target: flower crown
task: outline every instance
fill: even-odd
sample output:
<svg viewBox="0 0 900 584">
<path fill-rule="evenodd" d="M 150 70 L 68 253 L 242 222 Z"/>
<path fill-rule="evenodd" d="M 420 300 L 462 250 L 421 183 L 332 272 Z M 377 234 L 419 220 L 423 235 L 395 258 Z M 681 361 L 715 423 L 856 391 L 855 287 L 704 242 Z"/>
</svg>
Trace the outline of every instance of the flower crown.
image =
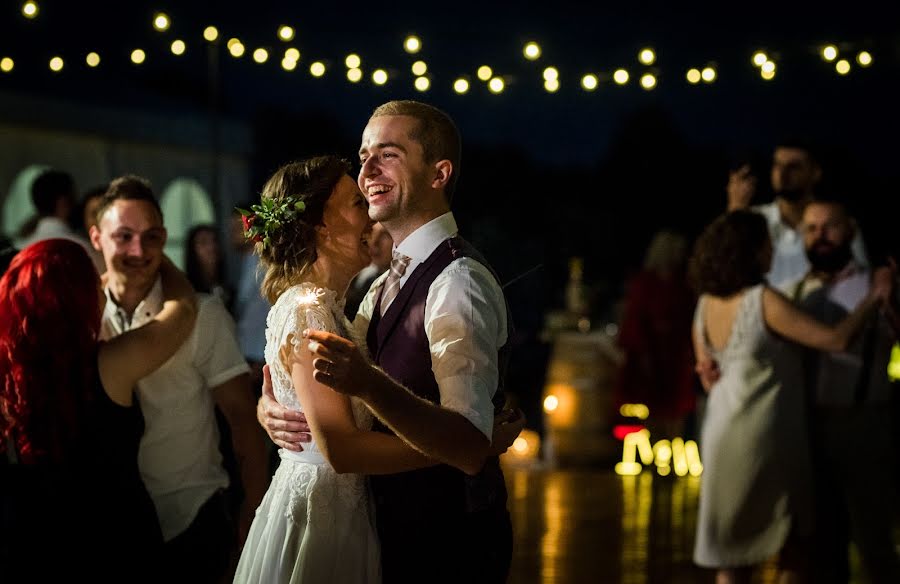
<svg viewBox="0 0 900 584">
<path fill-rule="evenodd" d="M 288 196 L 277 201 L 269 198 L 263 198 L 259 204 L 251 205 L 250 210 L 236 208 L 242 215 L 243 230 L 245 238 L 254 242 L 261 242 L 264 249 L 271 244 L 271 235 L 285 224 L 295 219 L 299 214 L 304 212 L 306 208 L 305 202 L 294 197 Z"/>
</svg>

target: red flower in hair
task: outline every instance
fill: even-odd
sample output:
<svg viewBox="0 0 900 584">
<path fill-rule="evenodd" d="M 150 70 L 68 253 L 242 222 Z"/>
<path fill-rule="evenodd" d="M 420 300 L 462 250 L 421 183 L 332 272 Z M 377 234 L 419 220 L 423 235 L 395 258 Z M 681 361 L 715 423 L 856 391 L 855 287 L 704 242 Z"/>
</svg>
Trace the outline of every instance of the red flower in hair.
<svg viewBox="0 0 900 584">
<path fill-rule="evenodd" d="M 250 215 L 242 215 L 241 217 L 243 226 L 243 230 L 246 232 L 250 230 L 251 227 L 256 216 L 254 213 Z"/>
</svg>

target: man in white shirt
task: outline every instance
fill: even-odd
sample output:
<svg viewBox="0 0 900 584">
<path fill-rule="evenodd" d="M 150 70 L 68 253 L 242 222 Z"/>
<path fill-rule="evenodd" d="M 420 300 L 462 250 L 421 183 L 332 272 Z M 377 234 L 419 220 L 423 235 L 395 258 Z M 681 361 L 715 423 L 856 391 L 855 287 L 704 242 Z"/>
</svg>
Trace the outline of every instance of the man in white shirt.
<svg viewBox="0 0 900 584">
<path fill-rule="evenodd" d="M 374 495 L 384 581 L 478 582 L 505 582 L 511 556 L 511 531 L 502 474 L 491 449 L 496 412 L 502 407 L 502 391 L 510 328 L 504 296 L 496 276 L 477 251 L 459 237 L 450 204 L 460 167 L 460 140 L 455 126 L 446 114 L 424 103 L 402 101 L 383 104 L 372 115 L 361 139 L 359 186 L 369 202 L 369 217 L 385 226 L 395 245 L 391 268 L 374 282 L 362 303 L 353 325 L 367 335 L 368 349 L 376 366 L 371 366 L 350 341 L 319 331 L 310 331 L 310 349 L 317 353 L 315 379 L 341 392 L 360 396 L 380 420 L 375 429 L 394 433 L 441 464 L 430 469 L 369 478 Z M 277 444 L 285 445 L 283 426 L 264 395 L 257 414 Z M 510 425 L 513 439 L 525 421 L 521 417 Z"/>
<path fill-rule="evenodd" d="M 166 544 L 164 570 L 173 581 L 218 582 L 228 574 L 236 532 L 242 543 L 268 480 L 265 445 L 254 419 L 254 400 L 248 384 L 247 368 L 234 335 L 234 324 L 221 302 L 209 295 L 200 295 L 198 317 L 194 330 L 175 355 L 158 370 L 138 383 L 137 393 L 146 424 L 138 459 L 142 477 L 155 505 Z M 102 335 L 106 339 L 144 324 L 160 310 L 162 297 L 158 271 L 166 238 L 161 211 L 148 183 L 139 177 L 125 176 L 111 182 L 98 211 L 99 223 L 90 229 L 93 246 L 102 251 L 107 265 L 106 292 L 109 301 L 103 313 Z M 233 525 L 223 492 L 230 480 L 222 462 L 215 412 L 217 405 L 229 424 L 245 497 L 237 526 Z"/>
<path fill-rule="evenodd" d="M 846 583 L 849 579 L 849 545 L 851 538 L 856 545 L 869 579 L 873 582 L 900 582 L 900 569 L 892 535 L 894 513 L 891 509 L 895 493 L 892 466 L 886 463 L 892 459 L 892 389 L 887 369 L 896 333 L 889 316 L 883 315 L 871 321 L 846 352 L 836 353 L 811 352 L 811 360 L 807 364 L 812 413 L 810 417 L 812 456 L 815 471 L 816 523 L 811 581 L 826 583 Z M 817 319 L 831 325 L 838 323 L 864 300 L 869 291 L 871 276 L 868 270 L 858 264 L 850 251 L 855 227 L 841 202 L 811 201 L 804 210 L 801 224 L 805 238 L 805 251 L 811 267 L 806 275 L 786 287 L 786 293 L 797 303 Z"/>
<path fill-rule="evenodd" d="M 730 173 L 727 189 L 729 211 L 748 207 L 764 216 L 768 224 L 773 247 L 772 265 L 767 277 L 770 284 L 779 289 L 803 276 L 810 268 L 805 252 L 801 221 L 804 208 L 813 198 L 817 186 L 822 178 L 822 169 L 810 144 L 797 140 L 783 140 L 774 150 L 771 171 L 771 182 L 775 197 L 774 202 L 753 206 L 749 205 L 756 190 L 756 179 L 750 172 L 749 165 L 745 165 Z M 852 245 L 854 256 L 862 266 L 867 266 L 868 262 L 862 236 L 857 228 Z"/>
</svg>

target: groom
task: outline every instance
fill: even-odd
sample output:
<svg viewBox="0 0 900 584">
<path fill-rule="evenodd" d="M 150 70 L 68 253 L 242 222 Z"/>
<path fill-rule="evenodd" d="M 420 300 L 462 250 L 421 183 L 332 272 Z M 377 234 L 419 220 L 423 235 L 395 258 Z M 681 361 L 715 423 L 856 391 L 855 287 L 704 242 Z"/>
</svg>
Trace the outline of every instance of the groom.
<svg viewBox="0 0 900 584">
<path fill-rule="evenodd" d="M 350 341 L 321 331 L 308 331 L 318 381 L 338 391 L 363 399 L 378 418 L 375 429 L 395 434 L 441 464 L 427 469 L 370 478 L 381 550 L 384 582 L 505 582 L 511 558 L 512 531 L 506 505 L 506 488 L 497 457 L 491 455 L 494 416 L 503 406 L 503 376 L 508 354 L 511 325 L 500 283 L 481 255 L 458 235 L 450 204 L 460 168 L 460 139 L 455 124 L 443 111 L 416 101 L 392 101 L 377 108 L 365 128 L 360 149 L 359 186 L 369 202 L 369 216 L 387 229 L 396 245 L 389 272 L 375 280 L 353 324 L 366 334 L 373 367 Z M 273 439 L 282 446 L 296 438 L 276 407 L 265 395 L 260 401 L 257 415 Z M 520 430 L 523 418 L 513 423 Z"/>
</svg>

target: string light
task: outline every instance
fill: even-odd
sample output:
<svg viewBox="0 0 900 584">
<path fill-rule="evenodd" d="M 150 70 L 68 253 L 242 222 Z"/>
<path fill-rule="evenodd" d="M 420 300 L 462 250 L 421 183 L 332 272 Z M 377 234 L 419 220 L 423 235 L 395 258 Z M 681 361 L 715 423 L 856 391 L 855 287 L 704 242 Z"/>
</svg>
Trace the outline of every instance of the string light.
<svg viewBox="0 0 900 584">
<path fill-rule="evenodd" d="M 39 9 L 36 3 L 31 1 L 25 3 L 22 7 L 22 12 L 25 17 L 30 19 L 34 19 L 38 14 Z"/>
<path fill-rule="evenodd" d="M 412 73 L 416 76 L 422 76 L 426 74 L 427 70 L 427 64 L 423 61 L 417 61 L 411 66 Z"/>
<path fill-rule="evenodd" d="M 757 51 L 753 56 L 752 61 L 755 66 L 760 67 L 770 60 L 769 59 L 765 52 Z"/>
<path fill-rule="evenodd" d="M 267 50 L 263 48 L 257 48 L 253 54 L 253 60 L 257 63 L 261 64 L 265 63 L 268 59 L 269 55 Z"/>
<path fill-rule="evenodd" d="M 185 53 L 186 47 L 184 41 L 177 39 L 171 43 L 171 50 L 174 55 L 179 56 Z"/>
<path fill-rule="evenodd" d="M 776 66 L 773 61 L 768 61 L 760 67 L 762 73 L 774 73 Z"/>
<path fill-rule="evenodd" d="M 421 42 L 419 38 L 413 35 L 410 35 L 405 39 L 404 44 L 404 48 L 407 53 L 413 54 L 418 53 L 421 49 Z"/>
<path fill-rule="evenodd" d="M 535 42 L 529 42 L 524 46 L 523 53 L 526 59 L 533 61 L 538 59 L 541 54 L 541 49 L 539 45 Z"/>
<path fill-rule="evenodd" d="M 372 74 L 372 78 L 373 82 L 377 85 L 384 85 L 388 79 L 388 75 L 386 71 L 382 69 L 376 69 Z"/>
<path fill-rule="evenodd" d="M 94 68 L 99 66 L 101 60 L 99 54 L 95 52 L 90 52 L 86 57 L 86 63 L 89 67 Z"/>
<path fill-rule="evenodd" d="M 453 87 L 454 91 L 458 94 L 463 94 L 467 93 L 470 87 L 469 81 L 464 78 L 458 78 L 454 83 Z"/>
<path fill-rule="evenodd" d="M 647 65 L 652 65 L 656 59 L 656 55 L 652 48 L 645 48 L 640 51 L 639 56 L 639 60 L 642 64 Z"/>
<path fill-rule="evenodd" d="M 647 90 L 650 90 L 656 87 L 657 83 L 656 77 L 653 75 L 648 73 L 643 75 L 640 79 L 640 83 L 643 88 Z"/>
<path fill-rule="evenodd" d="M 477 76 L 479 80 L 487 82 L 489 80 L 493 77 L 493 73 L 492 68 L 486 65 L 483 65 L 478 68 L 477 72 Z"/>
<path fill-rule="evenodd" d="M 350 68 L 347 72 L 347 79 L 353 83 L 356 83 L 360 81 L 362 77 L 362 73 L 361 69 L 357 68 Z"/>
<path fill-rule="evenodd" d="M 504 91 L 505 87 L 505 81 L 500 77 L 493 77 L 489 82 L 488 86 L 490 91 L 495 94 L 498 94 Z"/>
<path fill-rule="evenodd" d="M 560 84 L 558 79 L 547 79 L 544 83 L 544 87 L 547 92 L 554 93 L 559 90 Z"/>
<path fill-rule="evenodd" d="M 543 79 L 546 81 L 558 80 L 559 74 L 558 70 L 554 67 L 551 66 L 544 69 L 543 74 Z"/>
<path fill-rule="evenodd" d="M 297 61 L 293 59 L 287 58 L 289 57 L 284 57 L 281 62 L 282 68 L 287 71 L 294 71 L 297 65 Z"/>
<path fill-rule="evenodd" d="M 696 84 L 700 82 L 702 78 L 700 70 L 692 68 L 687 71 L 686 77 L 689 83 Z"/>
<path fill-rule="evenodd" d="M 213 26 L 209 26 L 204 29 L 203 36 L 205 40 L 209 42 L 213 42 L 217 40 L 219 33 L 216 27 Z"/>
<path fill-rule="evenodd" d="M 763 79 L 767 81 L 774 79 L 775 75 L 775 70 L 773 69 L 770 71 L 761 70 L 760 74 L 762 78 Z"/>
<path fill-rule="evenodd" d="M 287 42 L 293 40 L 295 36 L 295 32 L 293 28 L 287 25 L 281 25 L 278 31 L 278 35 L 281 40 Z"/>
<path fill-rule="evenodd" d="M 345 60 L 345 64 L 348 69 L 356 69 L 360 68 L 361 64 L 361 60 L 359 56 L 355 54 L 349 54 Z"/>
<path fill-rule="evenodd" d="M 846 59 L 842 59 L 837 62 L 835 66 L 836 70 L 840 75 L 844 75 L 848 74 L 851 68 L 849 63 Z"/>
<path fill-rule="evenodd" d="M 233 57 L 238 58 L 242 57 L 245 51 L 245 47 L 238 38 L 231 38 L 226 45 L 230 53 Z"/>
<path fill-rule="evenodd" d="M 319 61 L 315 61 L 310 66 L 310 74 L 315 77 L 321 77 L 325 74 L 326 70 L 325 64 Z"/>
<path fill-rule="evenodd" d="M 131 60 L 134 64 L 139 65 L 145 62 L 146 58 L 146 53 L 141 49 L 134 49 L 131 54 Z"/>
<path fill-rule="evenodd" d="M 298 49 L 292 47 L 287 49 L 286 49 L 285 53 L 284 58 L 297 62 L 301 59 L 301 55 Z"/>
<path fill-rule="evenodd" d="M 587 74 L 582 77 L 581 84 L 584 89 L 588 91 L 594 91 L 598 87 L 599 83 L 598 77 L 593 74 Z"/>
<path fill-rule="evenodd" d="M 431 84 L 429 77 L 421 76 L 416 78 L 414 82 L 414 86 L 417 90 L 421 92 L 425 92 L 429 90 Z"/>
<path fill-rule="evenodd" d="M 857 61 L 861 66 L 866 67 L 872 64 L 872 56 L 869 52 L 865 51 L 861 51 L 857 56 Z"/>
<path fill-rule="evenodd" d="M 838 52 L 837 48 L 833 45 L 828 45 L 823 47 L 821 53 L 824 60 L 829 62 L 833 61 L 837 58 Z"/>
<path fill-rule="evenodd" d="M 57 56 L 50 59 L 49 66 L 52 71 L 57 72 L 61 71 L 64 66 L 64 62 L 62 58 Z"/>
<path fill-rule="evenodd" d="M 169 29 L 171 23 L 169 17 L 164 13 L 161 12 L 156 14 L 154 18 L 153 25 L 156 30 L 161 32 L 165 31 Z"/>
<path fill-rule="evenodd" d="M 708 83 L 712 83 L 716 79 L 717 75 L 716 70 L 712 67 L 705 67 L 701 72 L 701 77 L 704 82 Z"/>
<path fill-rule="evenodd" d="M 10 73 L 14 68 L 15 64 L 13 59 L 8 57 L 3 57 L 5 58 L 0 59 L 0 71 L 6 73 Z"/>
<path fill-rule="evenodd" d="M 629 79 L 629 75 L 627 71 L 623 69 L 619 69 L 614 72 L 613 76 L 614 82 L 620 85 L 623 85 L 627 83 Z"/>
</svg>

